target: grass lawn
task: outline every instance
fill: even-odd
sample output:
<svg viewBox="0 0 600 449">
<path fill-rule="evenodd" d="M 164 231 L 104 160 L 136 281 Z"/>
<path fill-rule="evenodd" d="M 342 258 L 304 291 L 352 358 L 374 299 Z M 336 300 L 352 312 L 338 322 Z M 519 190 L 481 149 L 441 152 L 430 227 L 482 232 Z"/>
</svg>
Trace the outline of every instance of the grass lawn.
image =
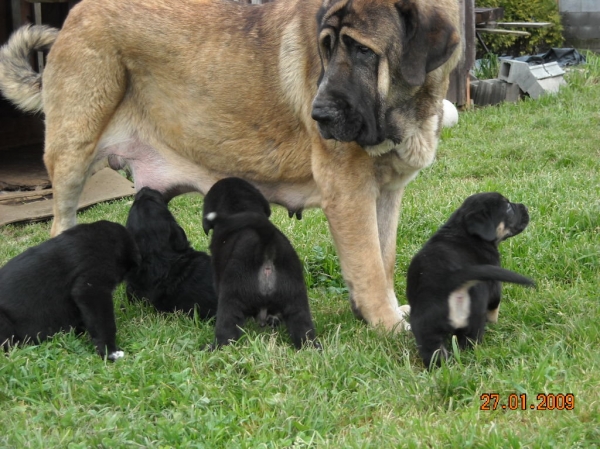
<svg viewBox="0 0 600 449">
<path fill-rule="evenodd" d="M 293 349 L 284 330 L 264 332 L 251 324 L 240 342 L 213 354 L 201 350 L 213 337 L 213 324 L 189 319 L 181 315 L 160 315 L 144 305 L 127 303 L 122 285 L 115 293 L 119 342 L 126 356 L 116 363 L 102 362 L 87 339 L 64 333 L 41 345 L 16 348 L 0 358 L 0 447 L 31 448 L 147 447 L 250 448 L 317 447 L 321 448 L 467 447 L 599 447 L 600 439 L 600 58 L 589 55 L 589 63 L 569 75 L 569 85 L 557 95 L 461 113 L 459 125 L 443 132 L 436 162 L 407 187 L 398 234 L 396 289 L 400 303 L 405 303 L 405 273 L 411 257 L 470 193 L 496 191 L 529 207 L 532 222 L 522 234 L 501 244 L 504 266 L 536 280 L 535 290 L 506 284 L 498 324 L 489 326 L 484 342 L 433 373 L 425 371 L 410 333 L 394 336 L 382 334 L 353 318 L 324 215 L 320 210 L 306 211 L 302 221 L 288 219 L 286 211 L 275 207 L 274 222 L 289 236 L 304 263 L 312 309 L 323 351 Z M 48 238 L 50 225 L 46 222 L 0 227 L 0 264 Z M 206 250 L 208 242 L 201 229 L 201 196 L 187 195 L 174 199 L 170 206 L 196 248 Z M 131 199 L 96 205 L 78 215 L 80 223 L 106 219 L 125 223 Z M 485 394 L 498 394 L 499 404 L 521 406 L 521 395 L 526 395 L 526 410 L 481 410 Z M 573 394 L 573 410 L 539 410 L 529 408 L 544 403 L 564 408 L 564 394 Z"/>
</svg>

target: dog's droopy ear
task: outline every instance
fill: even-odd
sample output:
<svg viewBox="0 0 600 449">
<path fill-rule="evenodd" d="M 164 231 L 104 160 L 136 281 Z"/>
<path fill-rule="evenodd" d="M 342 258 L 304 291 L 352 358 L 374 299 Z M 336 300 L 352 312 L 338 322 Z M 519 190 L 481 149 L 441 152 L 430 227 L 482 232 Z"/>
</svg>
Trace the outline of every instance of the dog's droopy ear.
<svg viewBox="0 0 600 449">
<path fill-rule="evenodd" d="M 464 219 L 466 228 L 469 234 L 478 236 L 484 240 L 491 242 L 497 240 L 496 228 L 493 221 L 487 213 L 479 211 L 480 212 L 472 212 L 466 215 Z"/>
<path fill-rule="evenodd" d="M 451 57 L 460 42 L 460 36 L 456 28 L 433 8 L 428 12 L 421 11 L 415 0 L 400 0 L 395 5 L 400 17 L 402 25 L 402 52 L 399 61 L 395 61 L 394 68 L 399 70 L 405 80 L 412 86 L 420 86 L 424 83 L 426 74 L 438 68 Z"/>
<path fill-rule="evenodd" d="M 170 233 L 169 240 L 172 248 L 177 251 L 183 251 L 189 248 L 189 243 L 187 237 L 182 227 L 173 221 L 170 226 Z"/>
</svg>

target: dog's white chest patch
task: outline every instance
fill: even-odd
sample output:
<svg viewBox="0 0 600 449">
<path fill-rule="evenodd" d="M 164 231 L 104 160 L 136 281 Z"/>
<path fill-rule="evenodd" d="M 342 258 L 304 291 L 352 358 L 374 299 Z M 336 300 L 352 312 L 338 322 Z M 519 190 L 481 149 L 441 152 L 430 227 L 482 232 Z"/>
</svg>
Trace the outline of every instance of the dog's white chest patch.
<svg viewBox="0 0 600 449">
<path fill-rule="evenodd" d="M 470 315 L 471 301 L 468 291 L 474 284 L 474 282 L 469 282 L 451 293 L 448 298 L 449 312 L 448 318 L 452 326 L 456 329 L 467 327 Z"/>
</svg>

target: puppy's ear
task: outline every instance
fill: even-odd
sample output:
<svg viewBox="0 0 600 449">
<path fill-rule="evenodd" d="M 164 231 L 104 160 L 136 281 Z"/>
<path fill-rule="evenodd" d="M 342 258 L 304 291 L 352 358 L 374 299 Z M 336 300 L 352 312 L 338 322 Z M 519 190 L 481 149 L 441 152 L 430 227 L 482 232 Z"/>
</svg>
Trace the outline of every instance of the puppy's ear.
<svg viewBox="0 0 600 449">
<path fill-rule="evenodd" d="M 271 210 L 270 205 L 267 201 L 265 204 L 265 213 L 267 217 L 268 218 L 269 218 L 271 214 Z"/>
<path fill-rule="evenodd" d="M 206 235 L 208 235 L 210 230 L 214 228 L 214 223 L 213 221 L 208 219 L 207 214 L 203 216 L 202 223 L 203 229 Z"/>
<path fill-rule="evenodd" d="M 174 221 L 170 225 L 170 230 L 169 241 L 172 248 L 176 251 L 182 251 L 186 250 L 190 246 L 186 235 L 184 230 Z"/>
<path fill-rule="evenodd" d="M 492 219 L 487 213 L 479 211 L 470 213 L 465 216 L 465 225 L 469 234 L 478 236 L 484 240 L 489 241 L 494 241 L 497 239 L 496 228 Z"/>
</svg>

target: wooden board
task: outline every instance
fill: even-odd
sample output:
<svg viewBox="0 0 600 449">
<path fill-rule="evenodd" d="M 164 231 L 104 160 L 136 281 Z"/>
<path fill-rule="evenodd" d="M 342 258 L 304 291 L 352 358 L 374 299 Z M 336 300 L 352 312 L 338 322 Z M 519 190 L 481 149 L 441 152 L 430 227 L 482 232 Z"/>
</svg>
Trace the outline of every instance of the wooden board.
<svg viewBox="0 0 600 449">
<path fill-rule="evenodd" d="M 53 206 L 52 189 L 46 189 L 37 191 L 0 193 L 0 226 L 10 223 L 34 221 L 51 218 L 53 214 L 52 210 Z M 78 210 L 100 202 L 129 196 L 134 194 L 134 185 L 128 180 L 117 172 L 109 168 L 105 168 L 94 174 L 86 184 L 78 205 Z"/>
</svg>

